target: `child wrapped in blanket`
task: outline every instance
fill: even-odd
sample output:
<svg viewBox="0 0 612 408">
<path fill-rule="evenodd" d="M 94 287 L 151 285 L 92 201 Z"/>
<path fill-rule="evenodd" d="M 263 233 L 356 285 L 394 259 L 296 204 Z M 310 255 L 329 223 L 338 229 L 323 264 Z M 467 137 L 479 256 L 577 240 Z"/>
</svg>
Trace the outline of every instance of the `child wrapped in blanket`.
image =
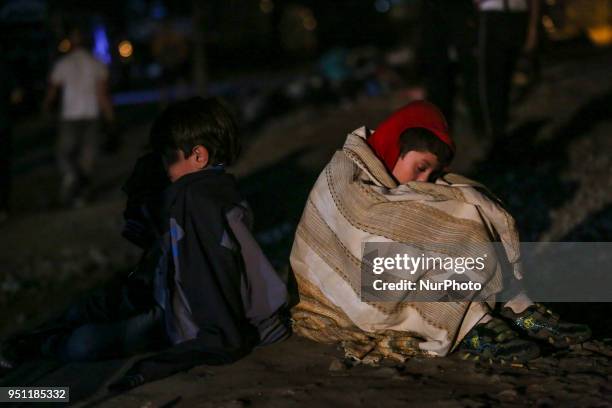
<svg viewBox="0 0 612 408">
<path fill-rule="evenodd" d="M 291 266 L 298 284 L 300 303 L 292 309 L 295 332 L 316 341 L 342 344 L 347 355 L 362 361 L 376 361 L 383 357 L 401 360 L 418 353 L 445 356 L 459 349 L 464 356 L 501 361 L 527 361 L 540 355 L 537 341 L 545 341 L 560 349 L 582 342 L 590 337 L 589 327 L 566 322 L 544 307 L 531 301 L 521 285 L 520 244 L 513 219 L 483 185 L 446 171 L 455 153 L 455 146 L 443 116 L 435 106 L 425 101 L 417 101 L 404 106 L 381 123 L 375 131 L 362 127 L 349 134 L 342 149 L 335 154 L 313 187 L 297 230 L 291 255 Z M 396 295 L 407 301 L 369 300 L 363 298 L 362 252 L 367 244 L 401 245 L 414 254 L 441 254 L 461 255 L 462 251 L 491 245 L 493 241 L 500 242 L 504 253 L 488 258 L 481 277 L 486 284 L 476 296 L 458 301 L 415 301 L 409 289 Z M 495 313 L 495 296 L 501 293 L 507 301 Z M 439 271 L 425 269 L 418 272 L 426 276 Z"/>
</svg>

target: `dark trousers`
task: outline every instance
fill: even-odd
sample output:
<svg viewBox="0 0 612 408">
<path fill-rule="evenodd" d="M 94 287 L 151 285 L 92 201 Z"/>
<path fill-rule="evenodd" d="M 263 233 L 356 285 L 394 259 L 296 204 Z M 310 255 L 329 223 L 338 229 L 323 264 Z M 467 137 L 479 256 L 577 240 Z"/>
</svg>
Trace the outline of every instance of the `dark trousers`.
<svg viewBox="0 0 612 408">
<path fill-rule="evenodd" d="M 522 51 L 522 47 L 525 42 L 528 22 L 528 14 L 523 12 L 481 12 L 480 16 L 479 45 L 479 79 L 480 97 L 486 132 L 491 137 L 499 137 L 504 136 L 508 122 L 511 86 L 513 74 Z"/>
<path fill-rule="evenodd" d="M 68 202 L 80 194 L 82 189 L 93 172 L 94 165 L 98 156 L 100 141 L 100 125 L 98 119 L 88 119 L 84 120 L 65 120 L 60 123 L 58 139 L 56 150 L 57 159 L 62 178 L 61 193 L 62 201 Z"/>
<path fill-rule="evenodd" d="M 75 361 L 94 360 L 123 357 L 140 352 L 160 349 L 169 346 L 163 322 L 162 311 L 157 305 L 144 309 L 135 306 L 131 300 L 128 287 L 122 283 L 113 282 L 106 287 L 96 291 L 74 304 L 57 320 L 51 323 L 46 330 L 50 334 L 42 341 L 41 350 L 44 355 L 60 358 L 65 361 Z"/>
<path fill-rule="evenodd" d="M 423 4 L 421 28 L 421 43 L 419 49 L 419 57 L 429 100 L 440 108 L 449 123 L 452 124 L 454 116 L 454 105 L 457 88 L 458 79 L 461 80 L 464 99 L 468 107 L 472 126 L 478 130 L 482 127 L 482 118 L 478 93 L 477 30 L 477 14 L 471 0 L 425 0 Z"/>
</svg>

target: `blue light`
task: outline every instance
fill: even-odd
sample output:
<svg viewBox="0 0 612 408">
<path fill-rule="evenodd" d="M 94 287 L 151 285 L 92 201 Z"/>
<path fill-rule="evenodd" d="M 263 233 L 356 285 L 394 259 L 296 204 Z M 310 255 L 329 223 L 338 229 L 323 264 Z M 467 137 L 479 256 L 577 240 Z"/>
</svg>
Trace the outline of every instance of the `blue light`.
<svg viewBox="0 0 612 408">
<path fill-rule="evenodd" d="M 166 17 L 167 15 L 167 11 L 163 3 L 163 2 L 158 0 L 154 2 L 151 8 L 151 16 L 153 19 L 160 20 Z"/>
<path fill-rule="evenodd" d="M 94 44 L 93 51 L 94 56 L 107 65 L 111 63 L 111 58 L 108 37 L 104 25 L 100 24 L 96 24 L 93 29 Z"/>
</svg>

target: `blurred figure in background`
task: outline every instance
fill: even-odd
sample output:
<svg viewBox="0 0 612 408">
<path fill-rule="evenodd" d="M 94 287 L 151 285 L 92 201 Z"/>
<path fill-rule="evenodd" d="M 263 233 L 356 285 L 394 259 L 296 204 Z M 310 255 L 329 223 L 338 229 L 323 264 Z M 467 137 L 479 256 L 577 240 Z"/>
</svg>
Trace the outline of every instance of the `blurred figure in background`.
<svg viewBox="0 0 612 408">
<path fill-rule="evenodd" d="M 104 64 L 93 57 L 84 45 L 84 38 L 82 32 L 75 28 L 70 33 L 71 52 L 57 61 L 51 72 L 47 94 L 44 101 L 44 110 L 48 112 L 56 99 L 59 91 L 62 90 L 62 99 L 57 147 L 57 159 L 62 178 L 60 196 L 63 205 L 79 206 L 84 203 L 84 194 L 88 185 L 99 150 L 101 136 L 99 119 L 101 114 L 108 123 L 114 123 L 114 114 L 111 100 L 108 91 L 108 70 Z"/>
<path fill-rule="evenodd" d="M 480 96 L 486 132 L 489 137 L 493 138 L 502 137 L 505 133 L 508 120 L 510 97 L 512 78 L 519 58 L 532 56 L 536 49 L 538 37 L 538 26 L 540 5 L 538 0 L 474 0 L 479 12 L 479 37 L 478 41 L 479 55 L 479 80 Z"/>
<path fill-rule="evenodd" d="M 422 4 L 422 24 L 421 41 L 419 52 L 428 100 L 438 106 L 452 127 L 455 99 L 457 88 L 457 67 L 459 72 L 463 91 L 463 97 L 468 108 L 474 132 L 480 132 L 482 128 L 482 119 L 478 91 L 478 77 L 477 44 L 478 34 L 477 13 L 472 0 L 425 0 Z"/>
<path fill-rule="evenodd" d="M 11 183 L 12 133 L 11 105 L 19 103 L 22 97 L 21 89 L 19 89 L 13 72 L 9 66 L 3 59 L 3 55 L 0 51 L 0 157 L 0 223 L 4 222 L 8 218 Z"/>
</svg>

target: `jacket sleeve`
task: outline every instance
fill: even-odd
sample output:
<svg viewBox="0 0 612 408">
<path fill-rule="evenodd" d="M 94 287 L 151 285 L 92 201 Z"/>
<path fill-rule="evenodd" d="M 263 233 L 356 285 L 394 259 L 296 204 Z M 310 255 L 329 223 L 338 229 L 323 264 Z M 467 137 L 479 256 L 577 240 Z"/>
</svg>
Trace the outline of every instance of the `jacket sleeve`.
<svg viewBox="0 0 612 408">
<path fill-rule="evenodd" d="M 269 344 L 285 338 L 289 333 L 286 310 L 288 301 L 288 294 L 286 285 L 276 272 L 252 234 L 250 228 L 250 212 L 246 204 L 232 208 L 226 215 L 231 232 L 239 246 L 244 263 L 244 276 L 241 288 L 245 314 L 251 324 L 257 328 L 260 336 L 260 344 Z"/>
</svg>

